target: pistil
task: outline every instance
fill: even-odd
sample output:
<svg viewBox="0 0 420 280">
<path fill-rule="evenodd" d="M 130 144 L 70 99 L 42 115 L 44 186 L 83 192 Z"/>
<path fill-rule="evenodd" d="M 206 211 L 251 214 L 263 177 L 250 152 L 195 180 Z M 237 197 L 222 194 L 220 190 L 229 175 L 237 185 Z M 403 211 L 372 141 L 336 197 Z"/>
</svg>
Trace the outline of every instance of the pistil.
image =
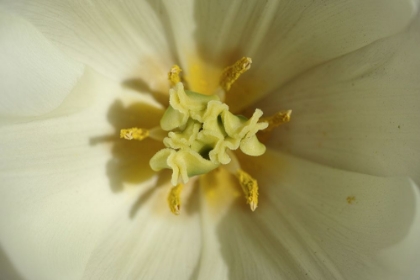
<svg viewBox="0 0 420 280">
<path fill-rule="evenodd" d="M 257 180 L 240 168 L 240 165 L 233 152 L 239 149 L 244 153 L 250 156 L 260 156 L 266 151 L 265 145 L 258 140 L 257 135 L 259 131 L 269 132 L 276 127 L 290 120 L 291 111 L 280 112 L 268 118 L 262 118 L 263 112 L 257 108 L 249 119 L 243 116 L 232 114 L 229 110 L 229 106 L 223 102 L 224 96 L 231 88 L 232 84 L 245 72 L 250 68 L 252 62 L 251 58 L 243 57 L 231 66 L 224 69 L 221 75 L 219 89 L 212 95 L 205 95 L 184 89 L 180 74 L 182 70 L 178 65 L 174 65 L 168 73 L 168 78 L 171 85 L 169 96 L 169 106 L 166 110 L 160 122 L 160 126 L 150 130 L 139 128 L 121 129 L 120 137 L 129 140 L 142 140 L 148 137 L 164 142 L 165 148 L 157 152 L 150 160 L 150 166 L 155 172 L 164 169 L 172 169 L 171 185 L 173 185 L 168 196 L 168 202 L 171 212 L 178 215 L 181 207 L 181 193 L 184 186 L 191 177 L 207 173 L 219 167 L 224 167 L 237 178 L 251 210 L 255 211 L 258 205 L 258 185 Z"/>
</svg>

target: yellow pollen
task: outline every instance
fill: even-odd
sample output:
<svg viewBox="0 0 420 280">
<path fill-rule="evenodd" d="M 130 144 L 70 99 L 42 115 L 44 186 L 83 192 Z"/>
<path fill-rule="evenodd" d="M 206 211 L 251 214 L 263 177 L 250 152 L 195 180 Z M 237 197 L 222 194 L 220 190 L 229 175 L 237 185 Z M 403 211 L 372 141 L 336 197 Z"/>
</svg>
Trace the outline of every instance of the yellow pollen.
<svg viewBox="0 0 420 280">
<path fill-rule="evenodd" d="M 177 65 L 173 65 L 169 73 L 168 74 L 168 78 L 171 84 L 171 86 L 173 86 L 180 82 L 180 72 L 183 70 Z"/>
<path fill-rule="evenodd" d="M 140 128 L 132 128 L 128 129 L 121 129 L 120 132 L 120 138 L 123 138 L 127 140 L 139 140 L 139 141 L 143 140 L 148 137 L 149 137 L 149 130 L 144 129 Z"/>
<path fill-rule="evenodd" d="M 281 124 L 289 122 L 291 117 L 292 110 L 287 110 L 289 111 L 281 111 L 269 117 L 263 118 L 260 119 L 260 122 L 266 122 L 269 124 L 267 128 L 263 131 L 265 132 L 269 132 L 273 130 L 275 128 L 281 125 Z"/>
<path fill-rule="evenodd" d="M 353 204 L 354 203 L 356 199 L 355 196 L 348 196 L 346 199 L 348 204 Z"/>
<path fill-rule="evenodd" d="M 245 72 L 250 69 L 252 61 L 251 58 L 247 57 L 243 57 L 232 65 L 224 69 L 221 75 L 220 81 L 220 85 L 226 93 L 229 91 L 233 83 Z"/>
<path fill-rule="evenodd" d="M 186 89 L 181 81 L 181 68 L 177 65 L 172 66 L 168 74 L 168 78 L 171 85 L 169 92 L 169 104 L 160 120 L 159 126 L 148 129 L 134 127 L 120 130 L 120 137 L 129 140 L 141 140 L 148 138 L 161 142 L 164 147 L 155 153 L 149 162 L 151 169 L 157 172 L 164 169 L 172 170 L 171 183 L 172 187 L 168 193 L 167 200 L 171 212 L 176 215 L 180 215 L 181 207 L 181 192 L 190 179 L 196 176 L 204 175 L 224 166 L 229 173 L 234 174 L 240 184 L 247 203 L 254 212 L 258 206 L 258 182 L 251 175 L 241 169 L 238 161 L 233 151 L 239 150 L 246 155 L 255 157 L 263 155 L 267 149 L 259 137 L 269 137 L 270 133 L 258 135 L 259 132 L 269 132 L 276 127 L 290 120 L 291 110 L 277 113 L 271 117 L 261 118 L 263 114 L 262 110 L 255 108 L 254 113 L 248 118 L 231 112 L 228 105 L 224 103 L 224 97 L 236 80 L 251 67 L 252 59 L 247 57 L 243 57 L 232 65 L 224 69 L 219 80 L 220 84 L 215 90 L 206 95 Z M 210 80 L 212 85 L 217 85 L 217 77 L 214 81 L 205 76 L 206 81 Z"/>
<path fill-rule="evenodd" d="M 180 211 L 181 204 L 180 197 L 181 192 L 183 188 L 183 184 L 179 184 L 174 187 L 173 186 L 168 196 L 168 202 L 171 212 L 176 215 L 179 215 Z"/>
<path fill-rule="evenodd" d="M 252 211 L 255 211 L 258 205 L 258 185 L 257 181 L 244 171 L 240 169 L 239 168 L 236 175 L 242 188 L 245 195 L 246 200 L 247 204 L 249 204 Z"/>
</svg>

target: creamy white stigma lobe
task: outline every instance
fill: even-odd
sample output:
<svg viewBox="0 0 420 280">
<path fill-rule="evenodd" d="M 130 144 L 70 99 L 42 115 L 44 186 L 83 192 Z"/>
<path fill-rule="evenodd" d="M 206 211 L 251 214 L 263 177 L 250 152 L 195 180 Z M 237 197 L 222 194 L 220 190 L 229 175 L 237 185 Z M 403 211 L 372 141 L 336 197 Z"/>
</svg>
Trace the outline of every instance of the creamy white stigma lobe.
<svg viewBox="0 0 420 280">
<path fill-rule="evenodd" d="M 155 171 L 167 168 L 173 170 L 171 183 L 175 186 L 180 183 L 187 183 L 190 177 L 207 173 L 212 170 L 231 161 L 228 150 L 236 150 L 240 148 L 243 153 L 252 156 L 260 156 L 266 151 L 265 145 L 260 142 L 256 136 L 257 131 L 267 128 L 268 122 L 258 122 L 263 113 L 257 108 L 250 119 L 232 114 L 227 105 L 220 101 L 218 95 L 204 95 L 190 91 L 185 91 L 183 85 L 180 81 L 170 91 L 170 105 L 165 112 L 160 122 L 160 126 L 164 131 L 169 131 L 168 135 L 163 141 L 165 148 L 157 152 L 150 161 L 151 168 Z"/>
</svg>

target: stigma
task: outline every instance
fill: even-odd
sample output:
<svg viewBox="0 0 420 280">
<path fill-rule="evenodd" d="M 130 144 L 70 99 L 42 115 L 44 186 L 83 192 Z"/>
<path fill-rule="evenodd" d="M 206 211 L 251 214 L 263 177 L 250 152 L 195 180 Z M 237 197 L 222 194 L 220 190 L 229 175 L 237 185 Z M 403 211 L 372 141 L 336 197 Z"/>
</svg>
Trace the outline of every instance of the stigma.
<svg viewBox="0 0 420 280">
<path fill-rule="evenodd" d="M 160 126 L 150 130 L 138 128 L 122 129 L 120 133 L 121 138 L 128 140 L 141 140 L 150 137 L 163 142 L 165 147 L 156 153 L 150 160 L 150 167 L 156 172 L 166 168 L 172 170 L 171 182 L 172 186 L 168 196 L 168 202 L 171 212 L 178 215 L 181 208 L 181 191 L 192 177 L 205 174 L 217 168 L 225 168 L 238 179 L 247 203 L 253 212 L 258 207 L 258 182 L 251 175 L 242 170 L 234 152 L 238 150 L 249 156 L 260 156 L 266 152 L 266 146 L 258 140 L 257 133 L 265 130 L 270 131 L 280 124 L 290 120 L 291 111 L 281 112 L 273 116 L 262 119 L 263 112 L 259 109 L 255 109 L 253 114 L 248 118 L 241 115 L 236 115 L 229 111 L 229 106 L 223 102 L 224 96 L 230 89 L 233 83 L 246 71 L 251 67 L 252 59 L 244 57 L 231 66 L 224 69 L 221 75 L 219 87 L 213 95 L 206 95 L 185 89 L 180 76 L 181 68 L 175 64 L 168 73 L 168 78 L 171 85 L 169 92 L 169 104 L 160 121 Z M 166 132 L 166 136 L 162 137 Z"/>
<path fill-rule="evenodd" d="M 171 182 L 174 186 L 180 183 L 187 183 L 190 177 L 207 173 L 224 164 L 228 164 L 232 160 L 226 150 L 240 150 L 247 155 L 256 156 L 262 155 L 265 151 L 265 146 L 257 140 L 256 133 L 268 127 L 268 122 L 258 122 L 263 112 L 257 108 L 250 119 L 232 114 L 226 104 L 222 103 L 216 95 L 209 96 L 185 90 L 180 81 L 170 92 L 170 104 L 159 123 L 163 130 L 168 131 L 168 136 L 162 141 L 166 148 L 161 150 L 154 155 L 150 161 L 150 166 L 155 172 L 165 168 L 172 169 L 172 178 Z"/>
</svg>

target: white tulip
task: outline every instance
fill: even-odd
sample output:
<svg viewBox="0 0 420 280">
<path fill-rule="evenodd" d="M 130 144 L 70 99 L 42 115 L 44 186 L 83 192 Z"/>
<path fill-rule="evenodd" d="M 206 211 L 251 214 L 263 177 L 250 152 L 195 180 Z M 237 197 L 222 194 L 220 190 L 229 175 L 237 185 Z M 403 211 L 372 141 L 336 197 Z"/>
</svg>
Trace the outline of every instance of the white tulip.
<svg viewBox="0 0 420 280">
<path fill-rule="evenodd" d="M 138 1 L 130 0 L 0 0 L 0 279 L 382 279 L 418 279 L 420 275 L 420 144 L 420 18 L 417 14 L 418 2 L 406 0 L 356 0 L 352 1 L 314 0 L 285 1 L 195 0 Z M 191 90 L 207 94 L 216 91 L 222 70 L 243 56 L 252 57 L 252 68 L 242 75 L 225 96 L 231 112 L 251 114 L 259 107 L 267 116 L 282 110 L 293 109 L 292 121 L 271 131 L 265 155 L 257 157 L 236 154 L 238 164 L 258 181 L 260 197 L 256 212 L 250 211 L 235 177 L 225 168 L 217 168 L 207 174 L 191 177 L 181 193 L 182 207 L 177 216 L 168 211 L 167 197 L 171 187 L 170 172 L 153 172 L 148 162 L 164 145 L 150 138 L 139 142 L 119 139 L 120 129 L 135 127 L 153 128 L 158 125 L 169 99 L 168 71 L 175 64 L 180 64 L 185 83 Z M 217 154 L 212 161 L 225 163 L 236 156 Z M 266 149 L 262 146 L 248 153 L 260 154 Z"/>
</svg>

